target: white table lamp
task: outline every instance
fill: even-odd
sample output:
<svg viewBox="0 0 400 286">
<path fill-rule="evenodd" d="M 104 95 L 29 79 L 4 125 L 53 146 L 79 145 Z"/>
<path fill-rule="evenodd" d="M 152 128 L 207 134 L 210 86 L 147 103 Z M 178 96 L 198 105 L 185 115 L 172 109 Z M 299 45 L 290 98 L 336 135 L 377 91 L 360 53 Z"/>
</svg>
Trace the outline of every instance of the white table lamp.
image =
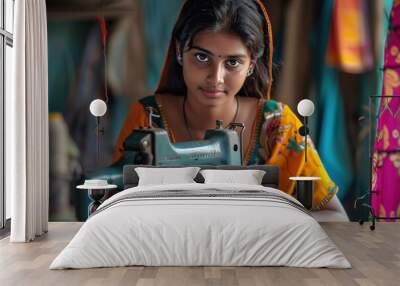
<svg viewBox="0 0 400 286">
<path fill-rule="evenodd" d="M 107 106 L 105 102 L 103 100 L 99 99 L 94 99 L 90 104 L 90 105 L 89 109 L 91 114 L 96 117 L 96 130 L 97 150 L 97 164 L 99 160 L 100 147 L 99 144 L 99 137 L 100 133 L 102 133 L 105 131 L 102 129 L 100 129 L 100 117 L 104 116 L 107 110 Z"/>
<path fill-rule="evenodd" d="M 312 101 L 308 99 L 303 99 L 298 103 L 297 108 L 299 114 L 303 116 L 304 120 L 304 126 L 299 129 L 300 136 L 301 135 L 305 137 L 305 162 L 307 162 L 307 135 L 309 134 L 308 121 L 308 117 L 312 115 L 314 112 L 315 107 Z"/>
<path fill-rule="evenodd" d="M 314 188 L 314 182 L 321 179 L 318 177 L 311 177 L 300 176 L 296 177 L 290 177 L 290 180 L 296 181 L 296 196 L 299 201 L 308 209 L 312 209 L 313 196 Z M 312 115 L 314 112 L 315 107 L 312 101 L 308 99 L 303 99 L 298 103 L 297 108 L 298 113 L 305 119 L 303 121 L 304 125 L 298 130 L 299 134 L 305 137 L 305 163 L 307 163 L 307 135 L 309 134 L 308 121 L 308 117 Z"/>
</svg>

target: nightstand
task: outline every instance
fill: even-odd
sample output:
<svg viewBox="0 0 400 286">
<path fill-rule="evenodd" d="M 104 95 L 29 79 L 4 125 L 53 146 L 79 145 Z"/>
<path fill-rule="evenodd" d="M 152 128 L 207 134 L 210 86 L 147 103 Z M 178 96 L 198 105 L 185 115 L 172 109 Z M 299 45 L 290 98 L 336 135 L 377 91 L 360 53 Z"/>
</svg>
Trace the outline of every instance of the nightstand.
<svg viewBox="0 0 400 286">
<path fill-rule="evenodd" d="M 306 209 L 311 210 L 312 206 L 313 198 L 314 186 L 314 182 L 321 179 L 322 178 L 318 177 L 296 176 L 298 177 L 290 177 L 289 179 L 293 181 L 296 181 L 295 192 L 296 190 L 296 197 L 299 202 L 303 204 Z"/>
<path fill-rule="evenodd" d="M 104 197 L 108 190 L 114 189 L 117 188 L 117 185 L 111 185 L 105 180 L 85 180 L 84 184 L 76 187 L 78 189 L 83 189 L 88 191 L 88 195 L 91 200 L 92 201 L 88 207 L 88 213 L 89 217 L 93 212 L 95 212 L 102 202 L 101 201 Z"/>
</svg>

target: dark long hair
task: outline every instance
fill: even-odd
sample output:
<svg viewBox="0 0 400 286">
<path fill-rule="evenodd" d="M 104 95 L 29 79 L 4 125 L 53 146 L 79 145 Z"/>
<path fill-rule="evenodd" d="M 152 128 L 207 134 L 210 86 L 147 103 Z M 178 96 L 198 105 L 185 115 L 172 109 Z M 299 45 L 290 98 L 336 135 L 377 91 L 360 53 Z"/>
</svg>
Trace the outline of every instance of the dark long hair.
<svg viewBox="0 0 400 286">
<path fill-rule="evenodd" d="M 170 93 L 178 95 L 186 95 L 187 88 L 183 78 L 182 67 L 177 61 L 176 50 L 176 44 L 179 43 L 181 52 L 191 48 L 195 37 L 199 32 L 206 30 L 231 32 L 238 35 L 250 52 L 252 60 L 256 62 L 253 74 L 247 78 L 243 86 L 239 92 L 240 96 L 262 97 L 269 96 L 271 80 L 270 69 L 272 46 L 271 38 L 272 34 L 268 18 L 266 14 L 265 7 L 259 1 L 253 0 L 187 0 L 183 6 L 173 30 L 168 54 L 158 88 L 156 93 Z"/>
</svg>

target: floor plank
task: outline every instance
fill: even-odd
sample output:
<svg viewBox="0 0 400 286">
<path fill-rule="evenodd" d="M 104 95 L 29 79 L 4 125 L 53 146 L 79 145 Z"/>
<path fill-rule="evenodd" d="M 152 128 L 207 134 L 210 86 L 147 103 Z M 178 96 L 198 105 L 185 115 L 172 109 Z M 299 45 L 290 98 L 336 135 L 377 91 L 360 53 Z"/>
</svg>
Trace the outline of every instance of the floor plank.
<svg viewBox="0 0 400 286">
<path fill-rule="evenodd" d="M 53 260 L 67 244 L 79 229 L 82 223 L 50 223 L 49 232 L 31 243 L 10 243 L 8 238 L 0 240 L 0 285 L 68 285 L 125 285 L 148 286 L 176 286 L 185 285 L 206 286 L 223 285 L 236 286 L 293 285 L 303 285 L 307 286 L 332 285 L 391 286 L 400 285 L 398 274 L 400 270 L 400 223 L 378 223 L 375 231 L 370 231 L 367 225 L 360 226 L 356 223 L 325 223 L 321 224 L 330 237 L 343 252 L 352 264 L 353 269 L 315 269 L 280 267 L 146 267 L 142 266 L 77 270 L 63 270 L 51 271 L 47 268 Z"/>
</svg>

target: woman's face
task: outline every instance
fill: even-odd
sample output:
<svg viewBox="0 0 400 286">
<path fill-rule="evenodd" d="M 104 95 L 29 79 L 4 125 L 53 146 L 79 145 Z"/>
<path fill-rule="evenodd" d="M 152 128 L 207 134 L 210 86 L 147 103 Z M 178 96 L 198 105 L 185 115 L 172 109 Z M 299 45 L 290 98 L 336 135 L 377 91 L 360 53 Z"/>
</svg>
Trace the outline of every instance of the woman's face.
<svg viewBox="0 0 400 286">
<path fill-rule="evenodd" d="M 183 58 L 182 62 L 184 79 L 188 92 L 188 96 L 192 97 L 198 103 L 210 106 L 219 105 L 232 98 L 237 94 L 245 82 L 251 63 L 251 57 L 247 48 L 238 36 L 225 32 L 203 31 L 197 34 L 194 38 L 192 48 L 183 52 Z"/>
</svg>

